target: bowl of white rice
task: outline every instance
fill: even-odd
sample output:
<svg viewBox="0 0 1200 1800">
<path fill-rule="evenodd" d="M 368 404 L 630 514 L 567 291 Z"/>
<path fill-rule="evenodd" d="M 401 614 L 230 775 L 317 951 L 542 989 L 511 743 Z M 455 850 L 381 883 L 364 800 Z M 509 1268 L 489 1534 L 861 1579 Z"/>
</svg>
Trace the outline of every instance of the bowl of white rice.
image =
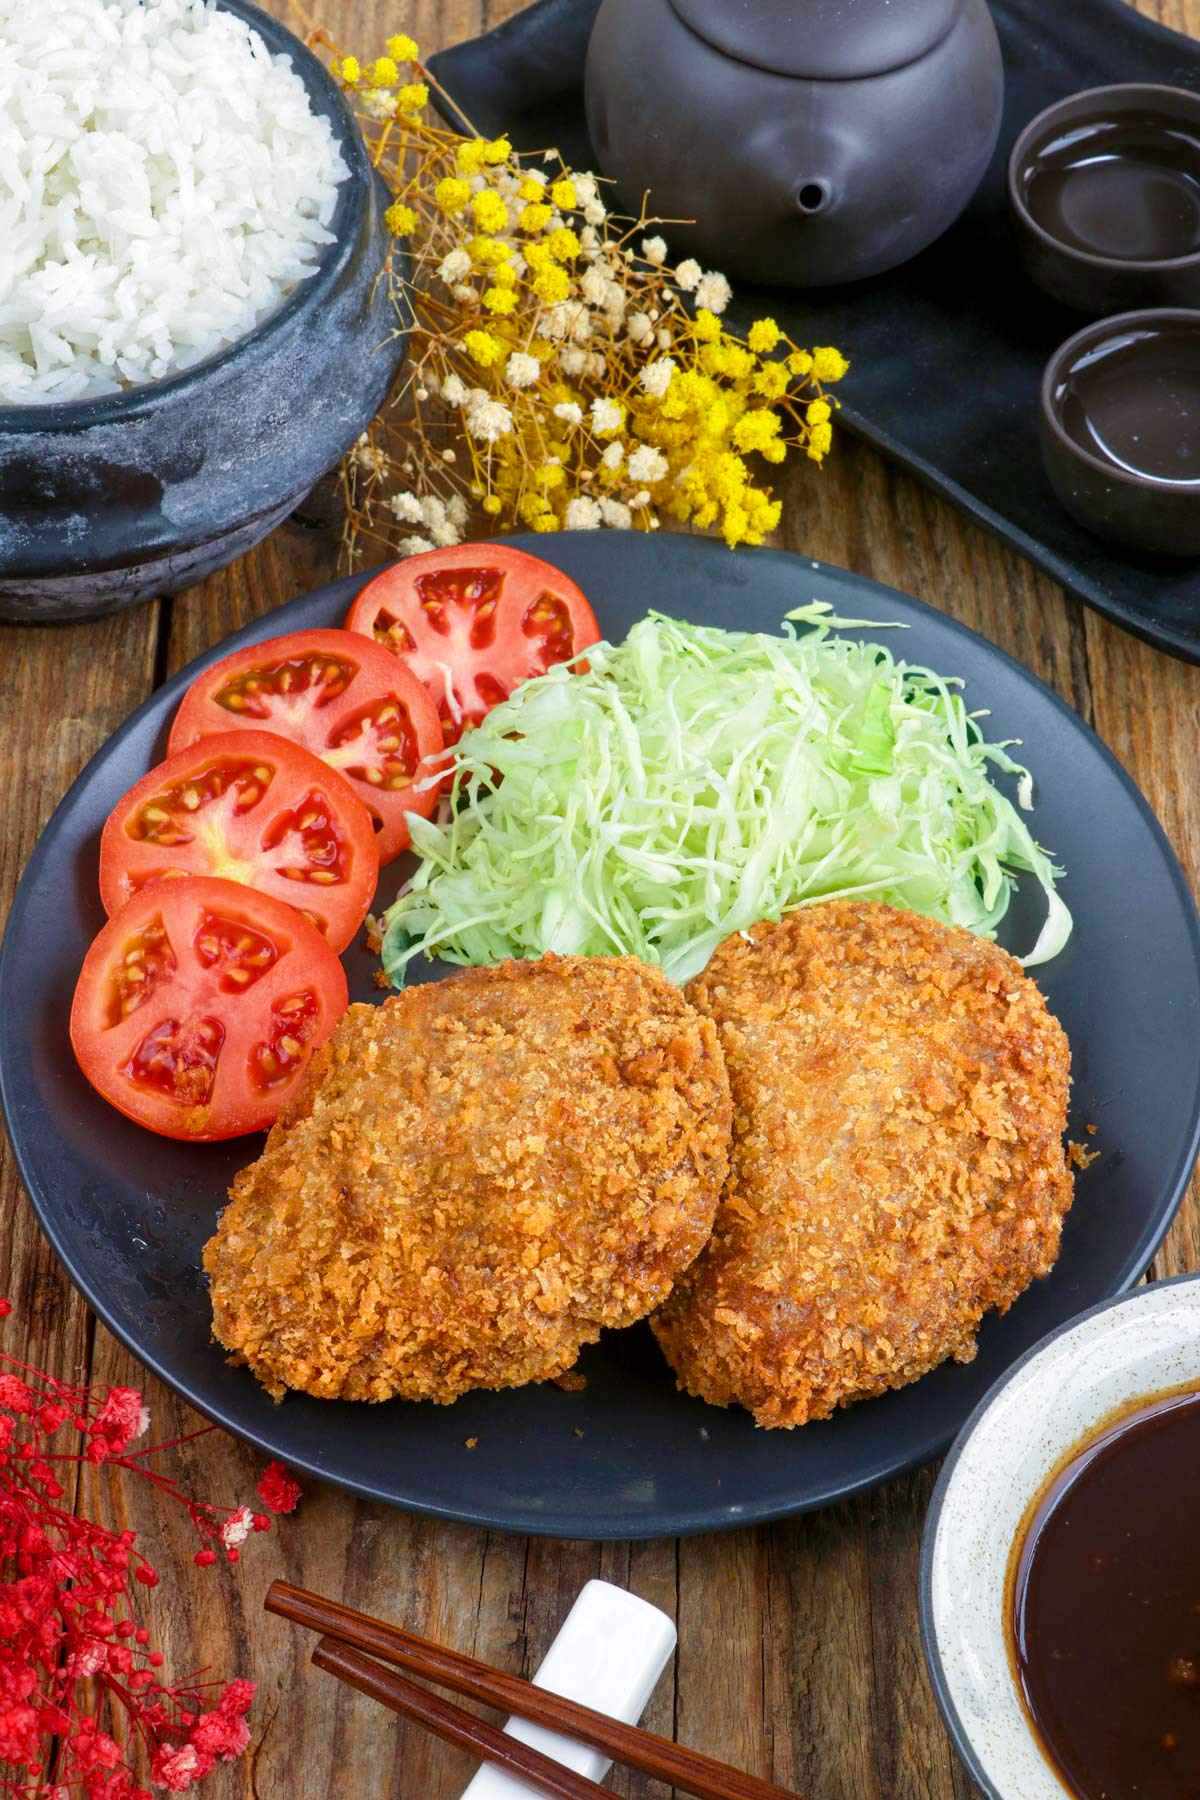
<svg viewBox="0 0 1200 1800">
<path fill-rule="evenodd" d="M 46 621 L 94 616 L 154 595 L 172 594 L 241 555 L 285 517 L 354 442 L 382 404 L 406 347 L 381 273 L 391 245 L 381 217 L 388 201 L 342 93 L 321 63 L 277 21 L 244 0 L 0 0 L 0 618 Z"/>
</svg>

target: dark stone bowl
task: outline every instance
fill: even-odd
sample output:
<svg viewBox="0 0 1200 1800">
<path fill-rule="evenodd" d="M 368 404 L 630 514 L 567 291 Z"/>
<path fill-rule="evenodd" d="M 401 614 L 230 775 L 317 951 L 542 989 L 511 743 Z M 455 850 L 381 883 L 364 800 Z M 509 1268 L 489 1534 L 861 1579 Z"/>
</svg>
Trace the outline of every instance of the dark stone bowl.
<svg viewBox="0 0 1200 1800">
<path fill-rule="evenodd" d="M 407 346 L 380 274 L 390 242 L 382 218 L 387 201 L 349 107 L 327 70 L 290 32 L 247 0 L 219 0 L 260 34 L 272 53 L 289 54 L 316 111 L 329 118 L 351 176 L 341 185 L 331 227 L 335 237 L 314 272 L 266 320 L 236 343 L 184 372 L 116 394 L 57 405 L 0 407 L 0 620 L 45 622 L 90 618 L 186 587 L 245 553 L 283 519 L 356 440 L 381 406 Z"/>
</svg>

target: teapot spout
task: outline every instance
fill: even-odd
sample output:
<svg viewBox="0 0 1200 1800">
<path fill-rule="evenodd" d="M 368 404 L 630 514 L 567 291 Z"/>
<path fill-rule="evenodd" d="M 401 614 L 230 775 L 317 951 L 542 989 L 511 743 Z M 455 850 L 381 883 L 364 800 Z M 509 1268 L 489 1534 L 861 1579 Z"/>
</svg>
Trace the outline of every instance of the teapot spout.
<svg viewBox="0 0 1200 1800">
<path fill-rule="evenodd" d="M 795 201 L 800 214 L 807 216 L 815 216 L 827 210 L 833 200 L 833 184 L 825 177 L 806 177 L 797 183 L 795 190 Z"/>
</svg>

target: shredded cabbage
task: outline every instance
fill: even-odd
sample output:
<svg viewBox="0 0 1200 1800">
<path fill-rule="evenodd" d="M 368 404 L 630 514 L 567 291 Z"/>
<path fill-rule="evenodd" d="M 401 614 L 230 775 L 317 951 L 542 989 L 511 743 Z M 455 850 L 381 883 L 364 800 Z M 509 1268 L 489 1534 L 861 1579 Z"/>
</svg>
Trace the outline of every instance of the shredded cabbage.
<svg viewBox="0 0 1200 1800">
<path fill-rule="evenodd" d="M 962 683 L 898 661 L 882 646 L 831 635 L 849 622 L 817 601 L 788 615 L 809 629 L 779 637 L 698 627 L 651 612 L 622 644 L 590 647 L 586 673 L 559 666 L 519 687 L 456 745 L 451 797 L 438 823 L 409 817 L 419 869 L 387 914 L 382 961 L 393 984 L 402 986 L 408 962 L 420 952 L 467 965 L 544 953 L 633 954 L 682 982 L 697 974 L 724 937 L 805 903 L 837 897 L 871 897 L 994 937 L 1019 873 L 1031 873 L 1045 893 L 1048 915 L 1026 964 L 1046 962 L 1071 934 L 1071 916 L 1055 889 L 1057 871 L 1011 802 L 989 779 L 994 768 L 1017 778 L 1020 807 L 1032 806 L 1032 780 L 1001 743 L 987 743 L 956 690 Z"/>
</svg>

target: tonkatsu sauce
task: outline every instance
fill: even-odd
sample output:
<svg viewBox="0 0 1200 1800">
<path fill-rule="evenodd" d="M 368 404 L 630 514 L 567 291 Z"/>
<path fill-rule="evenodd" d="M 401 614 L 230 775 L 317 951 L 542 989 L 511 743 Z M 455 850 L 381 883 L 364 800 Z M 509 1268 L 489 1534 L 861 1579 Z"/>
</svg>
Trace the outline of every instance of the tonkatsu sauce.
<svg viewBox="0 0 1200 1800">
<path fill-rule="evenodd" d="M 1081 1800 L 1189 1800 L 1200 1795 L 1200 1390 L 1176 1391 L 1147 1398 L 1106 1421 L 1058 1470 L 1032 1506 L 1011 1558 L 1007 1602 L 1015 1673 L 1040 1742 L 1069 1790 Z"/>
</svg>

